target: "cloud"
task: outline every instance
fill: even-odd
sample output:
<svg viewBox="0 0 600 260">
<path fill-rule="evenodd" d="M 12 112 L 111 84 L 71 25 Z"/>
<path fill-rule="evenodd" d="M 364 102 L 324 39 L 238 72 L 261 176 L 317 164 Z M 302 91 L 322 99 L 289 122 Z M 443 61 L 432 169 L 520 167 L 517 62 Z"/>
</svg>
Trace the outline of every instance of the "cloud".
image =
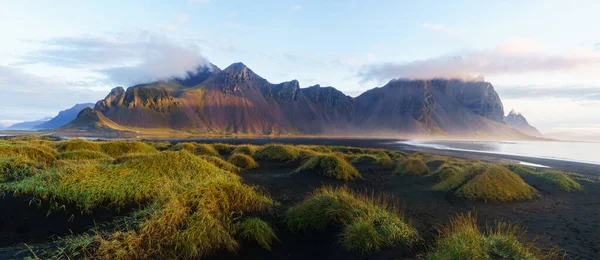
<svg viewBox="0 0 600 260">
<path fill-rule="evenodd" d="M 303 6 L 299 4 L 294 4 L 296 5 L 292 5 L 289 7 L 291 10 L 298 11 L 303 10 Z"/>
<path fill-rule="evenodd" d="M 192 42 L 177 42 L 142 30 L 136 37 L 128 34 L 105 36 L 86 36 L 57 38 L 41 43 L 45 46 L 40 50 L 31 53 L 25 57 L 26 63 L 39 63 L 62 67 L 91 69 L 104 75 L 109 82 L 128 86 L 173 77 L 185 77 L 189 71 L 193 71 L 199 66 L 210 64 L 201 54 L 198 45 Z"/>
<path fill-rule="evenodd" d="M 566 72 L 581 69 L 585 70 L 600 65 L 600 52 L 589 49 L 578 49 L 565 52 L 551 52 L 541 44 L 527 39 L 518 38 L 488 50 L 468 50 L 432 58 L 402 63 L 388 62 L 365 65 L 358 74 L 363 82 L 374 80 L 382 83 L 395 78 L 427 79 L 432 78 L 454 78 L 469 79 L 479 76 L 522 74 L 540 72 Z M 600 74 L 595 73 L 591 76 L 600 79 Z"/>
<path fill-rule="evenodd" d="M 514 87 L 496 87 L 496 90 L 502 99 L 531 99 L 533 96 L 536 99 L 569 99 L 577 101 L 585 101 L 600 102 L 600 87 L 578 86 L 546 87 L 542 86 L 516 86 Z"/>
</svg>

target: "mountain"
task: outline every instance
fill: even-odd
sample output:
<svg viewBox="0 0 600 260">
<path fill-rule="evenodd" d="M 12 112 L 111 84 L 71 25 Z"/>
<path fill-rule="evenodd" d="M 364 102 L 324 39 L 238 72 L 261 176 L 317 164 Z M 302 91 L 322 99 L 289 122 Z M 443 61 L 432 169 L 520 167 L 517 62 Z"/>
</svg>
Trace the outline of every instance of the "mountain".
<svg viewBox="0 0 600 260">
<path fill-rule="evenodd" d="M 41 123 L 39 123 L 32 128 L 45 130 L 48 129 L 54 129 L 62 126 L 70 122 L 75 119 L 81 110 L 88 107 L 93 107 L 94 103 L 85 103 L 81 104 L 77 104 L 70 108 L 59 112 L 58 115 L 51 119 Z"/>
<path fill-rule="evenodd" d="M 414 135 L 423 134 L 449 136 L 471 135 L 480 136 L 509 136 L 524 137 L 521 133 L 505 125 L 502 102 L 491 84 L 486 82 L 470 82 L 458 80 L 394 80 L 382 87 L 372 89 L 355 98 L 351 97 L 332 87 L 314 86 L 301 89 L 297 80 L 274 84 L 261 77 L 242 63 L 235 63 L 222 70 L 213 65 L 199 68 L 184 79 L 172 79 L 134 86 L 126 89 L 119 87 L 114 89 L 102 100 L 98 101 L 92 109 L 82 111 L 75 120 L 64 127 L 85 130 L 125 129 L 132 131 L 142 131 L 146 129 L 172 129 L 193 133 L 234 134 L 314 134 L 337 135 Z"/>
<path fill-rule="evenodd" d="M 35 130 L 36 126 L 44 123 L 50 120 L 51 118 L 52 117 L 47 117 L 39 120 L 23 122 L 14 124 L 7 128 L 7 130 Z"/>
<path fill-rule="evenodd" d="M 513 109 L 512 109 L 508 115 L 506 117 L 506 123 L 511 127 L 525 134 L 536 137 L 542 137 L 543 135 L 534 127 L 530 125 L 526 119 L 522 114 L 517 112 Z"/>
</svg>

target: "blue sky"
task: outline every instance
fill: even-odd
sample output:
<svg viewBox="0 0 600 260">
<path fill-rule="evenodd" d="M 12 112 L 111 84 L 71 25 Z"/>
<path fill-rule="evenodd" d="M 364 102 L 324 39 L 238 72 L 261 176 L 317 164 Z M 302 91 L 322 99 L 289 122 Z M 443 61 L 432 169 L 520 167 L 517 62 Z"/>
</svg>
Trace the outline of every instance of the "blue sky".
<svg viewBox="0 0 600 260">
<path fill-rule="evenodd" d="M 242 61 L 257 73 L 273 83 L 298 79 L 302 87 L 318 84 L 333 86 L 353 96 L 398 77 L 416 78 L 449 77 L 471 78 L 482 76 L 494 85 L 504 101 L 506 113 L 515 107 L 544 132 L 600 130 L 600 30 L 599 1 L 449 1 L 235 1 L 227 0 L 119 1 L 66 1 L 0 1 L 0 31 L 3 35 L 0 45 L 0 90 L 7 96 L 0 105 L 0 125 L 50 116 L 77 103 L 98 101 L 115 85 L 128 86 L 148 80 L 180 74 L 199 64 L 211 62 L 222 68 L 234 62 Z"/>
</svg>

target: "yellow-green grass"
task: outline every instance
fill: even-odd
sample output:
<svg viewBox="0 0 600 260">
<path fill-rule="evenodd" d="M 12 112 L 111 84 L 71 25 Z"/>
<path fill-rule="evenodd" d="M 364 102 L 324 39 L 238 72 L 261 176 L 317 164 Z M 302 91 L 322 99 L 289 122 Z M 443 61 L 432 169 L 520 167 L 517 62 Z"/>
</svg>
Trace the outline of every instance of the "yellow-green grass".
<svg viewBox="0 0 600 260">
<path fill-rule="evenodd" d="M 512 172 L 506 168 L 500 165 L 488 164 L 480 167 L 481 173 L 477 173 L 473 178 L 459 188 L 456 192 L 457 195 L 466 199 L 473 200 L 495 201 L 498 202 L 513 201 L 528 200 L 532 199 L 538 195 L 537 191 L 526 183 L 520 176 Z"/>
<path fill-rule="evenodd" d="M 236 223 L 234 227 L 239 237 L 247 241 L 255 242 L 265 249 L 271 251 L 271 246 L 275 241 L 279 241 L 277 237 L 270 224 L 260 219 L 260 218 L 253 217 L 245 220 L 241 222 Z"/>
<path fill-rule="evenodd" d="M 17 181 L 0 183 L 0 191 L 18 194 L 26 194 L 48 201 L 53 210 L 59 210 L 66 203 L 74 205 L 86 212 L 99 207 L 107 207 L 119 209 L 138 204 L 143 208 L 129 218 L 134 228 L 121 230 L 116 230 L 103 234 L 92 234 L 86 239 L 73 239 L 65 245 L 63 252 L 68 255 L 89 254 L 90 258 L 113 259 L 145 259 L 202 258 L 220 250 L 234 251 L 239 247 L 238 236 L 239 230 L 234 227 L 238 221 L 232 215 L 248 214 L 255 215 L 269 210 L 275 204 L 270 198 L 260 193 L 253 187 L 244 185 L 238 175 L 220 168 L 206 160 L 214 156 L 197 156 L 185 151 L 165 151 L 133 156 L 117 164 L 101 163 L 64 164 Z M 253 237 L 257 242 L 266 241 L 263 234 L 246 234 L 242 239 Z M 250 229 L 245 233 L 257 231 L 263 231 Z M 82 246 L 81 241 L 91 241 Z"/>
<path fill-rule="evenodd" d="M 358 171 L 349 163 L 343 159 L 333 154 L 318 154 L 312 156 L 305 162 L 293 172 L 293 174 L 312 173 L 320 174 L 331 178 L 336 179 L 348 181 L 351 180 L 362 179 L 362 177 Z"/>
<path fill-rule="evenodd" d="M 362 148 L 349 147 L 341 146 L 335 146 L 330 149 L 334 152 L 339 152 L 345 154 L 363 154 L 367 152 L 367 150 Z"/>
<path fill-rule="evenodd" d="M 220 143 L 216 143 L 211 145 L 219 152 L 232 152 L 236 147 L 232 145 L 228 144 Z"/>
<path fill-rule="evenodd" d="M 240 153 L 252 156 L 254 155 L 256 151 L 260 149 L 260 147 L 255 145 L 239 145 L 231 152 L 234 153 Z"/>
<path fill-rule="evenodd" d="M 285 221 L 287 228 L 294 232 L 307 232 L 323 230 L 329 226 L 336 226 L 342 229 L 338 240 L 348 251 L 358 251 L 362 253 L 376 252 L 386 247 L 398 244 L 411 245 L 418 239 L 417 231 L 404 220 L 392 199 L 387 199 L 381 196 L 377 197 L 356 193 L 345 187 L 338 188 L 324 187 L 315 191 L 302 202 L 288 209 L 285 215 Z"/>
<path fill-rule="evenodd" d="M 26 177 L 34 175 L 39 171 L 40 165 L 36 162 L 24 157 L 11 157 L 9 158 L 0 158 L 0 182 L 8 181 L 12 181 Z"/>
<path fill-rule="evenodd" d="M 580 191 L 584 188 L 576 181 L 571 178 L 566 174 L 562 172 L 550 170 L 546 170 L 539 174 L 545 179 L 545 180 L 553 184 L 562 190 L 567 192 Z"/>
<path fill-rule="evenodd" d="M 74 150 L 76 151 L 71 151 L 59 153 L 55 155 L 55 158 L 59 160 L 88 160 L 107 159 L 111 159 L 113 158 L 103 153 L 98 151 L 82 150 Z"/>
<path fill-rule="evenodd" d="M 352 165 L 353 164 L 357 164 L 355 165 L 362 164 L 376 164 L 378 160 L 378 159 L 375 155 L 367 154 L 363 154 L 351 160 Z"/>
<path fill-rule="evenodd" d="M 208 155 L 199 155 L 199 157 L 209 162 L 219 168 L 228 171 L 236 173 L 242 172 L 242 168 L 239 167 L 229 162 L 224 160 L 219 157 Z"/>
<path fill-rule="evenodd" d="M 476 174 L 481 172 L 482 164 L 471 164 L 464 161 L 450 160 L 452 161 L 447 161 L 440 166 L 433 174 L 439 177 L 438 183 L 433 186 L 432 189 L 438 191 L 448 191 L 453 190 L 459 187 L 465 183 L 470 179 Z"/>
<path fill-rule="evenodd" d="M 153 147 L 157 150 L 160 151 L 164 151 L 169 149 L 172 145 L 170 142 L 166 141 L 151 141 L 153 142 L 148 142 L 149 145 Z"/>
<path fill-rule="evenodd" d="M 132 153 L 155 153 L 158 151 L 153 147 L 143 142 L 131 141 L 111 141 L 107 142 L 100 143 L 101 152 L 102 152 L 112 157 L 117 157 L 125 154 Z"/>
<path fill-rule="evenodd" d="M 533 168 L 527 167 L 517 164 L 506 164 L 508 165 L 504 166 L 515 173 L 519 174 L 521 176 L 533 175 L 536 174 L 535 169 Z"/>
<path fill-rule="evenodd" d="M 194 153 L 194 151 L 196 148 L 196 143 L 190 142 L 179 142 L 174 145 L 173 144 L 169 150 L 174 151 L 178 151 L 185 150 L 191 153 Z"/>
<path fill-rule="evenodd" d="M 95 151 L 99 152 L 101 149 L 99 144 L 100 143 L 91 141 L 80 139 L 71 139 L 69 140 L 61 141 L 56 144 L 55 146 L 58 152 L 66 152 L 82 150 Z"/>
<path fill-rule="evenodd" d="M 399 163 L 397 167 L 394 172 L 394 174 L 401 175 L 417 175 L 421 176 L 426 175 L 430 173 L 430 171 L 425 162 L 422 155 L 417 153 L 414 153 L 408 157 L 405 161 Z"/>
<path fill-rule="evenodd" d="M 424 258 L 432 260 L 461 259 L 549 259 L 560 258 L 556 250 L 551 250 L 545 253 L 532 243 L 525 241 L 524 237 L 525 233 L 525 229 L 515 224 L 499 221 L 495 222 L 493 226 L 488 226 L 484 232 L 481 231 L 477 223 L 477 217 L 470 212 L 463 214 L 459 214 L 455 217 L 451 218 L 450 224 L 438 230 L 439 233 L 435 244 L 426 255 Z"/>
<path fill-rule="evenodd" d="M 254 169 L 259 167 L 259 164 L 251 157 L 245 154 L 241 153 L 234 153 L 228 158 L 228 162 L 234 165 L 243 169 L 248 170 Z"/>
<path fill-rule="evenodd" d="M 271 161 L 294 161 L 300 159 L 301 155 L 301 150 L 298 149 L 291 145 L 274 144 L 270 144 L 261 147 L 256 153 L 254 153 L 253 157 L 258 160 Z"/>
<path fill-rule="evenodd" d="M 54 165 L 56 161 L 54 154 L 49 152 L 42 149 L 36 145 L 27 145 L 19 144 L 17 145 L 0 145 L 0 158 L 19 157 L 26 158 L 38 163 L 39 167 L 46 167 Z"/>
</svg>

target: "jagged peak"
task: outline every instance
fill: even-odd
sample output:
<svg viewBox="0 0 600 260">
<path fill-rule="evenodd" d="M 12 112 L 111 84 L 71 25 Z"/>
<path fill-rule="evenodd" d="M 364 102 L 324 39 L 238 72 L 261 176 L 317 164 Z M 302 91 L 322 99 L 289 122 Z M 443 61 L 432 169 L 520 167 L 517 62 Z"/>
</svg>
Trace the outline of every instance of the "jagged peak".
<svg viewBox="0 0 600 260">
<path fill-rule="evenodd" d="M 259 79 L 263 79 L 263 78 L 259 76 L 244 64 L 240 62 L 237 62 L 232 64 L 222 71 L 224 72 L 239 80 L 248 80 Z"/>
<path fill-rule="evenodd" d="M 518 115 L 516 116 L 522 115 L 521 113 L 517 111 L 513 108 L 509 113 L 509 115 Z"/>
</svg>

